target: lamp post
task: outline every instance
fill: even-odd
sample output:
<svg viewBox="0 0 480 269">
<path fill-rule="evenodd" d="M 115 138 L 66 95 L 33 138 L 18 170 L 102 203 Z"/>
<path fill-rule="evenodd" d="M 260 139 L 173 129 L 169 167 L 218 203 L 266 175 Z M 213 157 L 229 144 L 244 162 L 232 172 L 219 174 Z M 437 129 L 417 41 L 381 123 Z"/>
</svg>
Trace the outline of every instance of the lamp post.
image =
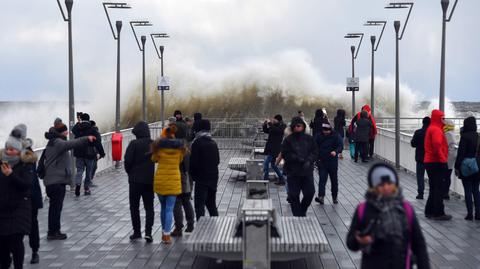
<svg viewBox="0 0 480 269">
<path fill-rule="evenodd" d="M 441 60 L 440 83 L 439 109 L 442 111 L 445 111 L 445 63 L 446 41 L 446 23 L 450 21 L 453 15 L 453 13 L 455 9 L 458 2 L 458 0 L 456 0 L 448 17 L 447 19 L 447 15 L 448 7 L 450 2 L 449 0 L 441 0 L 441 4 L 443 13 L 442 24 L 442 39 Z"/>
<path fill-rule="evenodd" d="M 140 51 L 142 52 L 142 117 L 143 121 L 147 122 L 147 113 L 146 108 L 147 110 L 146 101 L 146 91 L 145 72 L 145 50 L 146 36 L 144 35 L 141 36 L 141 46 L 140 44 L 134 27 L 139 26 L 152 26 L 152 24 L 148 21 L 130 21 L 130 25 L 135 37 L 138 46 Z"/>
<path fill-rule="evenodd" d="M 344 37 L 348 39 L 352 39 L 360 38 L 360 40 L 355 54 L 355 46 L 351 46 L 350 48 L 352 56 L 352 78 L 355 78 L 355 59 L 357 59 L 358 53 L 360 49 L 363 40 L 364 34 L 362 33 L 349 33 Z M 355 91 L 360 89 L 356 88 L 358 89 L 351 89 L 352 95 L 352 117 L 356 116 L 355 115 Z"/>
<path fill-rule="evenodd" d="M 374 81 L 374 77 L 375 69 L 374 65 L 375 63 L 374 61 L 375 51 L 377 51 L 382 37 L 384 32 L 385 27 L 387 22 L 385 21 L 366 21 L 368 22 L 364 25 L 367 26 L 383 26 L 378 41 L 376 41 L 376 36 L 372 35 L 370 38 L 372 46 L 371 55 L 372 53 L 371 70 L 371 112 L 372 116 L 375 116 L 375 110 Z"/>
<path fill-rule="evenodd" d="M 396 34 L 396 71 L 395 94 L 395 165 L 398 170 L 400 167 L 400 90 L 399 67 L 399 41 L 402 40 L 409 18 L 413 7 L 414 3 L 408 2 L 394 2 L 396 3 L 391 3 L 384 8 L 391 9 L 399 9 L 410 8 L 403 28 L 400 35 L 401 21 L 394 21 L 394 27 Z"/>
<path fill-rule="evenodd" d="M 159 46 L 158 50 L 157 47 L 155 40 L 157 38 L 169 38 L 168 34 L 164 33 L 155 33 L 150 35 L 155 48 L 157 55 L 159 58 L 161 62 L 161 77 L 165 76 L 164 75 L 164 70 L 163 65 L 164 59 L 163 55 L 164 51 L 164 46 Z M 162 88 L 160 89 L 161 93 L 161 117 L 162 129 L 164 126 L 164 118 L 165 120 L 164 113 L 164 107 L 165 109 L 164 100 L 164 89 Z"/>
</svg>

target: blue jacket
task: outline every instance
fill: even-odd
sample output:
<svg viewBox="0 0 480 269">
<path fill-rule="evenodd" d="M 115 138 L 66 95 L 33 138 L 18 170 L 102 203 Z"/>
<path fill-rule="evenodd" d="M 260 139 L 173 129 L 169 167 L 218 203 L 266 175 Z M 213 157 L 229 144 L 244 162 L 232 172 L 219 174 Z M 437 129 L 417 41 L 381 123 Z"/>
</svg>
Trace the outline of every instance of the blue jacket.
<svg viewBox="0 0 480 269">
<path fill-rule="evenodd" d="M 342 139 L 337 132 L 333 131 L 330 135 L 318 134 L 315 137 L 316 144 L 318 148 L 318 160 L 323 162 L 334 161 L 338 161 L 338 154 L 342 152 L 343 148 L 343 143 Z M 337 153 L 335 157 L 331 156 L 331 151 L 335 151 Z"/>
</svg>

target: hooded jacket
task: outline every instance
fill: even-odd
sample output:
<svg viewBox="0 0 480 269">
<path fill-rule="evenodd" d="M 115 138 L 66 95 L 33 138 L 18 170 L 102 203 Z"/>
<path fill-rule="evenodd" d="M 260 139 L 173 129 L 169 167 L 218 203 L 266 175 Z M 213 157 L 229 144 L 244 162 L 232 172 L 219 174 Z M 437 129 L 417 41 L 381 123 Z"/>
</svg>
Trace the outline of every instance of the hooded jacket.
<svg viewBox="0 0 480 269">
<path fill-rule="evenodd" d="M 341 137 L 336 132 L 332 130 L 330 135 L 321 134 L 317 134 L 315 138 L 316 145 L 318 146 L 318 160 L 321 162 L 338 161 L 338 154 L 342 152 L 343 148 L 343 141 Z M 334 156 L 330 156 L 332 151 L 338 153 Z"/>
<path fill-rule="evenodd" d="M 74 134 L 75 138 L 90 136 L 95 136 L 96 140 L 88 143 L 86 147 L 79 147 L 74 149 L 73 153 L 76 158 L 90 159 L 91 160 L 97 158 L 97 152 L 102 157 L 106 156 L 101 142 L 101 137 L 99 133 L 96 128 L 92 127 L 91 122 L 89 121 L 83 121 L 76 124 L 74 129 L 72 129 L 72 133 Z"/>
<path fill-rule="evenodd" d="M 324 113 L 322 109 L 317 109 L 315 112 L 315 116 L 313 120 L 310 124 L 310 129 L 311 127 L 313 137 L 316 137 L 317 134 L 321 134 L 322 132 L 322 125 L 325 124 L 330 124 Z"/>
<path fill-rule="evenodd" d="M 413 137 L 411 141 L 411 146 L 415 148 L 415 158 L 416 162 L 423 163 L 425 154 L 424 141 L 425 143 L 425 135 L 428 127 L 430 123 L 430 121 L 424 121 L 422 128 L 415 131 Z"/>
<path fill-rule="evenodd" d="M 426 132 L 425 139 L 425 144 L 424 146 L 425 150 L 424 163 L 448 163 L 448 143 L 443 131 L 444 123 L 443 124 L 444 113 L 439 110 L 433 110 L 432 113 L 430 126 L 428 128 Z"/>
<path fill-rule="evenodd" d="M 346 122 L 345 117 L 346 113 L 345 110 L 341 109 L 339 109 L 338 111 L 337 109 L 337 114 L 334 119 L 334 129 L 342 138 L 345 137 L 345 132 Z"/>
<path fill-rule="evenodd" d="M 284 131 L 286 127 L 286 125 L 281 121 L 277 123 L 271 123 L 273 122 L 267 123 L 266 121 L 263 125 L 263 132 L 269 135 L 268 136 L 267 142 L 265 146 L 264 153 L 265 155 L 269 155 L 275 157 L 277 157 L 281 150 L 281 146 L 283 139 Z"/>
<path fill-rule="evenodd" d="M 220 163 L 220 156 L 217 144 L 216 143 L 208 132 L 198 132 L 191 146 L 191 151 L 189 169 L 190 174 L 195 184 L 199 184 L 216 190 L 218 184 L 219 174 L 218 166 Z"/>
<path fill-rule="evenodd" d="M 473 117 L 469 117 L 464 120 L 464 123 L 459 144 L 458 149 L 456 160 L 454 165 L 455 169 L 461 171 L 461 164 L 465 158 L 473 158 L 477 157 L 477 160 L 480 155 L 477 151 L 478 144 L 479 140 L 479 136 L 477 132 L 477 128 L 476 119 Z M 476 179 L 480 179 L 480 174 L 475 174 L 468 177 L 463 176 L 460 171 L 459 178 L 465 180 Z"/>
<path fill-rule="evenodd" d="M 359 113 L 354 117 L 353 117 L 348 130 L 350 134 L 353 133 L 354 129 L 353 130 L 355 122 L 361 118 L 361 112 L 363 111 L 367 111 L 368 115 L 368 119 L 370 120 L 372 124 L 371 126 L 371 130 L 369 139 L 375 139 L 376 136 L 378 132 L 375 119 L 374 118 L 371 114 L 371 109 L 369 105 L 364 105 Z"/>
<path fill-rule="evenodd" d="M 360 112 L 361 118 L 356 121 L 357 129 L 356 127 L 355 136 L 355 142 L 368 142 L 371 137 L 372 127 L 372 123 L 370 119 L 369 120 L 369 115 L 367 111 L 363 110 L 365 111 Z"/>
<path fill-rule="evenodd" d="M 157 169 L 154 176 L 154 192 L 161 195 L 178 195 L 182 193 L 180 163 L 182 162 L 185 152 L 185 145 L 183 141 L 184 140 L 176 139 L 161 138 L 153 142 L 153 152 L 151 158 L 152 161 L 158 163 Z"/>
<path fill-rule="evenodd" d="M 150 131 L 147 123 L 142 121 L 137 123 L 131 132 L 136 136 L 136 139 L 130 142 L 126 150 L 124 158 L 124 166 L 128 176 L 129 183 L 137 183 L 153 185 L 153 181 L 155 165 L 151 160 L 151 149 L 150 147 L 153 141 L 150 137 Z"/>
</svg>

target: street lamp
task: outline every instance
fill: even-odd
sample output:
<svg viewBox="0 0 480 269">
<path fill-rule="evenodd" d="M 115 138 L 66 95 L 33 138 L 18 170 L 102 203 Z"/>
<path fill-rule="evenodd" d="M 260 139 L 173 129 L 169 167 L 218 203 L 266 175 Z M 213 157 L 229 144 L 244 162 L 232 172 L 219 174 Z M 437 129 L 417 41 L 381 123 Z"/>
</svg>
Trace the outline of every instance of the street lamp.
<svg viewBox="0 0 480 269">
<path fill-rule="evenodd" d="M 123 9 L 127 9 L 132 8 L 126 3 L 122 3 L 104 2 L 103 5 L 114 39 L 117 40 L 117 67 L 116 90 L 116 102 L 115 125 L 115 132 L 120 133 L 120 36 L 122 25 L 122 21 L 118 20 L 115 25 L 116 27 L 117 33 L 116 35 L 108 12 L 108 8 Z"/>
<path fill-rule="evenodd" d="M 395 164 L 397 169 L 401 168 L 400 167 L 400 97 L 399 66 L 399 41 L 402 40 L 413 6 L 415 4 L 411 2 L 399 2 L 391 3 L 384 8 L 391 9 L 402 9 L 409 8 L 408 14 L 404 25 L 400 35 L 400 29 L 401 25 L 400 21 L 395 21 L 394 26 L 396 34 L 396 72 L 395 95 Z"/>
<path fill-rule="evenodd" d="M 458 2 L 458 0 L 455 0 L 454 4 L 448 18 L 447 17 L 447 12 L 450 1 L 448 0 L 441 0 L 441 4 L 443 13 L 442 26 L 442 41 L 441 60 L 441 64 L 440 85 L 439 108 L 441 111 L 445 111 L 445 61 L 446 41 L 446 23 L 451 21 L 453 14 Z"/>
<path fill-rule="evenodd" d="M 152 26 L 152 24 L 148 21 L 130 21 L 130 25 L 135 37 L 138 46 L 140 51 L 142 52 L 142 109 L 143 121 L 147 122 L 146 101 L 146 92 L 145 73 L 145 50 L 146 36 L 144 35 L 141 36 L 141 46 L 140 44 L 134 27 L 139 26 Z"/>
<path fill-rule="evenodd" d="M 165 76 L 164 75 L 163 64 L 164 57 L 163 56 L 164 49 L 164 46 L 159 46 L 158 50 L 157 47 L 155 40 L 157 38 L 169 38 L 168 34 L 164 33 L 152 33 L 151 36 L 152 41 L 154 45 L 157 55 L 161 61 L 161 77 Z M 162 129 L 164 126 L 164 90 L 165 89 L 161 88 L 161 115 Z"/>
<path fill-rule="evenodd" d="M 354 62 L 357 57 L 363 40 L 364 34 L 362 33 L 348 33 L 348 34 L 344 36 L 344 38 L 351 39 L 355 39 L 360 38 L 360 40 L 355 54 L 355 46 L 351 46 L 352 62 L 352 78 L 355 78 L 355 66 Z M 358 91 L 359 89 L 357 86 L 356 88 L 350 89 L 352 93 L 352 117 L 356 116 L 355 115 L 355 91 Z M 348 87 L 347 90 L 349 90 Z"/>
<path fill-rule="evenodd" d="M 376 36 L 372 35 L 370 38 L 372 46 L 372 54 L 371 73 L 371 112 L 372 116 L 375 116 L 375 112 L 374 91 L 374 59 L 375 51 L 377 51 L 379 45 L 385 29 L 387 22 L 385 21 L 367 21 L 365 25 L 366 26 L 383 26 L 382 29 L 381 33 L 379 37 L 378 41 L 376 41 Z"/>
</svg>

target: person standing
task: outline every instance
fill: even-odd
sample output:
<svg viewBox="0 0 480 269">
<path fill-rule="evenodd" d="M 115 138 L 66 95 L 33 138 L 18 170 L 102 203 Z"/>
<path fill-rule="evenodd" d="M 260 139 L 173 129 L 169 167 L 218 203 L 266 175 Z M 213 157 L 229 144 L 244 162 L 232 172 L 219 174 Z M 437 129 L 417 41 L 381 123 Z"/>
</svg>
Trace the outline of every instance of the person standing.
<svg viewBox="0 0 480 269">
<path fill-rule="evenodd" d="M 337 110 L 337 114 L 334 118 L 334 131 L 341 137 L 342 141 L 342 152 L 339 153 L 339 159 L 343 159 L 343 154 L 342 154 L 344 147 L 345 132 L 346 122 L 345 117 L 346 119 L 346 111 L 343 109 L 339 109 Z"/>
<path fill-rule="evenodd" d="M 291 122 L 291 128 L 293 133 L 284 139 L 282 146 L 282 156 L 285 161 L 284 169 L 286 169 L 288 189 L 288 196 L 291 202 L 291 208 L 293 216 L 304 217 L 313 199 L 315 191 L 313 176 L 314 163 L 317 157 L 318 151 L 313 137 L 305 133 L 306 124 L 302 118 L 298 117 L 294 117 Z M 303 199 L 300 201 L 300 194 L 303 193 Z"/>
<path fill-rule="evenodd" d="M 264 153 L 266 156 L 264 163 L 264 180 L 269 180 L 269 170 L 271 165 L 278 177 L 278 181 L 274 184 L 281 185 L 285 185 L 285 180 L 283 174 L 275 163 L 275 161 L 281 150 L 281 145 L 283 140 L 283 136 L 286 126 L 283 122 L 283 119 L 281 115 L 275 115 L 272 121 L 266 120 L 263 125 L 263 132 L 269 135 L 264 149 Z"/>
<path fill-rule="evenodd" d="M 310 124 L 310 129 L 311 127 L 313 137 L 316 137 L 318 133 L 319 134 L 322 134 L 322 125 L 325 124 L 329 124 L 329 122 L 323 110 L 324 109 L 317 109 L 315 112 L 315 116 L 313 120 L 312 120 Z"/>
<path fill-rule="evenodd" d="M 447 140 L 448 148 L 448 163 L 447 161 L 448 169 L 444 179 L 443 185 L 442 198 L 446 200 L 450 199 L 449 193 L 450 189 L 452 172 L 453 171 L 457 153 L 457 145 L 454 132 L 455 128 L 455 124 L 454 124 L 453 120 L 447 119 L 449 120 L 445 120 L 444 132 Z"/>
<path fill-rule="evenodd" d="M 305 113 L 303 111 L 299 110 L 297 113 L 297 116 L 301 118 L 305 124 L 306 128 L 305 126 L 305 133 L 309 134 L 310 136 L 311 134 L 311 129 L 309 125 L 308 125 L 306 120 L 305 117 Z"/>
<path fill-rule="evenodd" d="M 370 120 L 371 124 L 371 130 L 367 144 L 367 152 L 366 156 L 371 158 L 373 156 L 374 150 L 374 144 L 375 138 L 378 132 L 375 119 L 374 118 L 371 114 L 371 109 L 369 105 L 368 104 L 363 106 L 361 110 L 357 115 L 352 118 L 348 131 L 349 135 L 351 135 L 355 133 L 355 122 L 361 119 L 361 113 L 366 110 L 368 117 L 366 117 Z"/>
<path fill-rule="evenodd" d="M 430 123 L 430 117 L 424 117 L 422 121 L 422 128 L 415 131 L 413 137 L 411 141 L 411 145 L 415 150 L 416 169 L 417 185 L 417 194 L 416 199 L 423 200 L 424 196 L 425 176 L 425 170 L 424 159 L 425 153 L 424 144 L 426 131 Z"/>
<path fill-rule="evenodd" d="M 448 143 L 443 131 L 444 123 L 444 112 L 437 110 L 432 110 L 431 122 L 426 132 L 425 139 L 425 151 L 424 162 L 428 177 L 430 190 L 425 209 L 425 217 L 437 220 L 450 220 L 453 216 L 445 214 L 443 200 L 443 182 L 448 170 Z"/>
<path fill-rule="evenodd" d="M 354 161 L 358 163 L 358 155 L 361 155 L 362 162 L 367 162 L 368 150 L 369 137 L 371 136 L 372 124 L 368 117 L 368 111 L 362 111 L 360 115 L 362 115 L 360 119 L 356 121 L 355 140 L 355 148 Z"/>
<path fill-rule="evenodd" d="M 150 137 L 150 132 L 148 124 L 140 120 L 134 127 L 132 132 L 137 138 L 130 142 L 126 150 L 124 161 L 125 170 L 128 175 L 129 189 L 130 212 L 133 230 L 133 234 L 130 236 L 130 240 L 142 239 L 140 214 L 139 210 L 141 198 L 143 201 L 146 217 L 145 226 L 145 240 L 149 243 L 153 242 L 152 231 L 154 220 L 154 202 L 153 181 L 155 165 L 151 160 L 151 156 L 150 147 L 153 141 Z"/>
<path fill-rule="evenodd" d="M 198 131 L 192 145 L 190 160 L 190 174 L 195 184 L 194 193 L 194 203 L 196 219 L 198 220 L 205 215 L 205 207 L 207 208 L 210 216 L 218 216 L 218 213 L 216 201 L 216 195 L 219 175 L 218 166 L 220 163 L 220 156 L 217 144 L 212 138 L 210 132 L 211 128 L 210 121 L 206 120 L 200 120 L 198 127 Z"/>
<path fill-rule="evenodd" d="M 480 221 L 480 193 L 479 189 L 480 183 L 480 173 L 477 172 L 467 176 L 463 174 L 467 171 L 462 172 L 462 166 L 466 165 L 469 160 L 476 161 L 477 163 L 480 158 L 480 137 L 477 131 L 476 117 L 467 117 L 464 121 L 455 164 L 455 173 L 462 181 L 465 194 L 465 200 L 467 211 L 467 215 L 464 220 L 473 220 L 473 209 L 475 206 L 475 219 Z"/>
</svg>

